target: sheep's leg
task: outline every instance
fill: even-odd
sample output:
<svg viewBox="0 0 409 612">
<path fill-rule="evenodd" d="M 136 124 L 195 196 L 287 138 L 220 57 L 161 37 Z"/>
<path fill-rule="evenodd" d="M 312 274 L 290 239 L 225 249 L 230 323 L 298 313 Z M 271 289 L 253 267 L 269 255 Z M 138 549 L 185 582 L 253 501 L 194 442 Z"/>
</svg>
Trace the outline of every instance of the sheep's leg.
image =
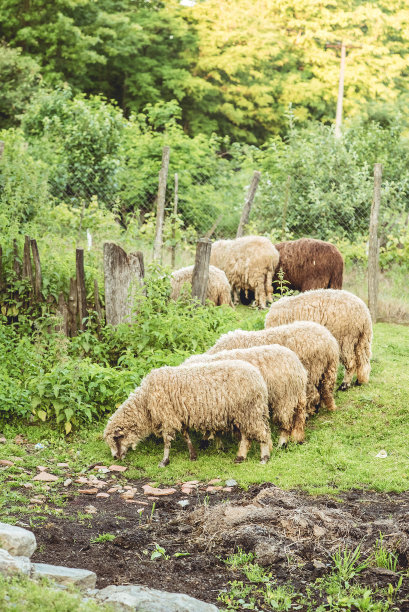
<svg viewBox="0 0 409 612">
<path fill-rule="evenodd" d="M 270 458 L 270 454 L 272 450 L 272 443 L 270 427 L 268 426 L 267 425 L 266 440 L 267 441 L 261 441 L 260 443 L 260 447 L 261 463 L 264 464 L 268 462 Z"/>
<path fill-rule="evenodd" d="M 340 347 L 340 353 L 342 364 L 344 365 L 345 371 L 343 381 L 338 390 L 344 391 L 350 388 L 353 376 L 356 370 L 355 348 L 352 344 L 349 338 Z"/>
<path fill-rule="evenodd" d="M 371 351 L 370 343 L 368 339 L 367 335 L 361 335 L 355 348 L 355 353 L 357 368 L 357 380 L 356 384 L 360 385 L 369 382 L 371 367 L 370 361 Z"/>
<path fill-rule="evenodd" d="M 337 374 L 337 364 L 331 364 L 328 368 L 323 378 L 321 389 L 321 397 L 322 401 L 326 407 L 328 411 L 333 411 L 337 409 L 334 399 L 333 395 L 335 387 Z"/>
<path fill-rule="evenodd" d="M 305 399 L 299 401 L 296 407 L 294 414 L 293 429 L 292 427 L 291 436 L 292 440 L 297 443 L 303 443 L 305 438 L 306 403 Z"/>
<path fill-rule="evenodd" d="M 244 461 L 246 459 L 248 451 L 251 445 L 251 442 L 246 438 L 244 434 L 242 434 L 236 458 L 235 459 L 235 463 L 240 463 Z"/>
<path fill-rule="evenodd" d="M 187 430 L 183 430 L 183 435 L 186 441 L 188 447 L 190 460 L 193 461 L 197 460 L 197 454 L 195 449 L 191 441 L 189 434 Z"/>
<path fill-rule="evenodd" d="M 271 271 L 268 271 L 266 275 L 265 286 L 265 292 L 267 296 L 267 302 L 270 303 L 273 301 L 273 283 L 272 285 L 273 279 L 273 275 Z"/>
<path fill-rule="evenodd" d="M 159 463 L 159 467 L 166 467 L 169 463 L 170 462 L 169 457 L 170 449 L 171 445 L 172 437 L 168 435 L 164 435 L 163 437 L 164 441 L 164 453 L 163 460 Z"/>
</svg>

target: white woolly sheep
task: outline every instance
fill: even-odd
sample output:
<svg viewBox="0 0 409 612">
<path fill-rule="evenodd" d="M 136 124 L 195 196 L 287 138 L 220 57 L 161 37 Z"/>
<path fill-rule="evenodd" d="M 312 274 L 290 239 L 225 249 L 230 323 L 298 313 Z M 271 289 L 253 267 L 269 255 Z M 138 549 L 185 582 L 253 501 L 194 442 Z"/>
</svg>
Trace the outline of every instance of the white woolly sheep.
<svg viewBox="0 0 409 612">
<path fill-rule="evenodd" d="M 141 384 L 118 409 L 110 418 L 104 432 L 104 438 L 111 450 L 113 457 L 122 459 L 130 447 L 135 448 L 138 443 L 151 434 L 164 437 L 164 456 L 160 466 L 164 468 L 169 462 L 170 445 L 177 432 L 182 432 L 188 446 L 191 461 L 196 459 L 196 453 L 189 436 L 188 429 L 191 428 L 205 433 L 222 431 L 239 430 L 241 438 L 235 462 L 239 463 L 245 459 L 252 440 L 258 441 L 260 445 L 262 463 L 267 463 L 272 446 L 269 423 L 268 394 L 266 385 L 258 369 L 243 361 L 223 361 L 216 363 L 197 364 L 173 367 L 166 366 L 152 371 L 143 380 Z"/>
<path fill-rule="evenodd" d="M 231 297 L 231 288 L 225 272 L 214 266 L 210 265 L 207 289 L 207 299 L 211 301 L 217 306 L 224 304 L 232 307 L 233 305 Z M 194 266 L 190 266 L 174 271 L 171 276 L 171 285 L 172 289 L 170 298 L 174 300 L 178 299 L 184 285 L 188 284 L 191 288 L 192 280 L 192 275 Z"/>
<path fill-rule="evenodd" d="M 292 350 L 278 345 L 273 345 L 222 351 L 212 355 L 206 354 L 194 356 L 185 361 L 183 365 L 194 363 L 205 363 L 223 360 L 243 360 L 257 367 L 266 383 L 268 392 L 268 399 L 273 421 L 278 425 L 280 432 L 278 446 L 286 445 L 290 437 L 296 442 L 304 442 L 304 433 L 306 413 L 306 395 L 307 373 L 296 354 Z"/>
<path fill-rule="evenodd" d="M 238 303 L 240 290 L 244 290 L 247 298 L 249 291 L 254 291 L 256 305 L 264 309 L 268 301 L 272 301 L 272 281 L 279 259 L 279 254 L 277 250 L 268 238 L 260 236 L 246 236 L 232 240 L 218 240 L 212 246 L 210 263 L 224 271 L 232 287 L 234 303 Z"/>
<path fill-rule="evenodd" d="M 236 330 L 223 335 L 207 353 L 212 354 L 227 350 L 274 344 L 279 344 L 292 350 L 298 357 L 308 373 L 307 390 L 307 414 L 313 414 L 320 403 L 324 403 L 328 410 L 335 410 L 336 408 L 333 396 L 336 380 L 339 361 L 339 348 L 335 339 L 329 331 L 321 325 L 313 322 L 301 321 L 257 331 L 250 331 Z"/>
<path fill-rule="evenodd" d="M 294 321 L 314 321 L 323 325 L 331 332 L 339 344 L 340 352 L 340 359 L 345 368 L 344 379 L 340 389 L 345 390 L 350 386 L 355 371 L 357 376 L 357 385 L 369 382 L 372 333 L 372 324 L 369 310 L 363 301 L 351 293 L 344 290 L 330 289 L 320 289 L 306 292 L 295 296 L 283 297 L 272 305 L 266 317 L 265 324 L 266 328 L 280 325 Z"/>
</svg>

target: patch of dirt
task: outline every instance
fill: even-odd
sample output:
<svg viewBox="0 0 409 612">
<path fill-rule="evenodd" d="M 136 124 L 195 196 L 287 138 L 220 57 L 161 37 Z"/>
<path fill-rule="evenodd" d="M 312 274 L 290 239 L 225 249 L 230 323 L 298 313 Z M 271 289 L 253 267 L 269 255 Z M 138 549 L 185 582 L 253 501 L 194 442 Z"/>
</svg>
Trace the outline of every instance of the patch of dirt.
<svg viewBox="0 0 409 612">
<path fill-rule="evenodd" d="M 304 592 L 306 586 L 329 571 L 332 556 L 340 547 L 354 550 L 359 544 L 364 556 L 372 550 L 380 531 L 384 535 L 384 546 L 398 554 L 398 570 L 407 570 L 409 562 L 409 493 L 385 494 L 362 491 L 352 491 L 342 494 L 342 501 L 325 496 L 315 497 L 303 493 L 283 491 L 270 483 L 251 487 L 246 493 L 234 486 L 231 493 L 219 490 L 207 492 L 205 484 L 189 495 L 182 494 L 179 485 L 173 495 L 151 499 L 143 493 L 142 487 L 147 481 L 126 481 L 137 490 L 133 503 L 128 503 L 116 493 L 105 499 L 69 491 L 63 513 L 34 528 L 38 546 L 32 561 L 90 569 L 98 574 L 97 588 L 113 584 L 136 583 L 154 588 L 184 593 L 217 605 L 217 594 L 232 580 L 245 580 L 241 572 L 233 572 L 221 560 L 241 547 L 247 552 L 255 552 L 259 563 L 270 570 L 279 583 L 291 583 L 297 591 Z M 399 574 L 381 569 L 368 569 L 359 576 L 359 582 L 372 588 L 381 588 L 397 582 Z M 406 578 L 399 593 L 402 612 L 409 609 L 409 586 Z M 169 557 L 150 561 L 151 554 L 157 544 L 164 549 Z M 92 544 L 91 540 L 104 533 L 116 535 L 115 540 Z M 97 509 L 91 518 L 83 518 L 90 503 Z M 188 499 L 189 505 L 184 509 L 176 502 Z M 184 552 L 190 556 L 172 556 Z"/>
</svg>

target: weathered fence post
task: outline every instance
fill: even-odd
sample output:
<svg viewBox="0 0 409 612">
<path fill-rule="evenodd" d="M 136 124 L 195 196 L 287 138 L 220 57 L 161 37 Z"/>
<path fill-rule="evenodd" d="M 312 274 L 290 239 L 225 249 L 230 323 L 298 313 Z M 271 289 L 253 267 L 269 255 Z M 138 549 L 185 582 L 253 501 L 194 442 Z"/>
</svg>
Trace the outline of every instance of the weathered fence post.
<svg viewBox="0 0 409 612">
<path fill-rule="evenodd" d="M 101 324 L 103 316 L 102 315 L 102 310 L 100 301 L 99 296 L 99 291 L 97 279 L 94 279 L 94 309 L 97 315 L 98 323 Z"/>
<path fill-rule="evenodd" d="M 175 173 L 174 178 L 175 183 L 174 186 L 174 207 L 173 211 L 174 217 L 173 221 L 172 234 L 171 259 L 171 265 L 173 270 L 175 266 L 176 254 L 176 217 L 178 209 L 178 175 L 179 174 Z"/>
<path fill-rule="evenodd" d="M 255 171 L 252 180 L 247 196 L 242 212 L 241 218 L 239 224 L 236 235 L 236 238 L 242 237 L 244 233 L 245 226 L 248 224 L 250 212 L 260 179 L 261 175 L 260 171 Z"/>
<path fill-rule="evenodd" d="M 76 336 L 78 328 L 77 325 L 78 298 L 77 291 L 77 284 L 76 279 L 70 278 L 70 286 L 68 302 L 68 336 L 72 337 Z"/>
<path fill-rule="evenodd" d="M 117 325 L 124 322 L 128 323 L 132 323 L 132 313 L 134 306 L 134 299 L 137 291 L 143 284 L 144 271 L 143 256 L 141 252 L 127 254 L 121 247 L 113 243 L 104 243 L 104 253 L 103 257 L 104 267 L 105 297 L 105 306 L 106 324 Z"/>
<path fill-rule="evenodd" d="M 209 271 L 209 266 L 212 243 L 208 238 L 203 238 L 198 241 L 197 245 L 195 261 L 192 277 L 192 298 L 195 298 L 200 301 L 203 306 L 206 300 Z"/>
<path fill-rule="evenodd" d="M 23 278 L 28 280 L 31 286 L 31 291 L 33 288 L 33 275 L 31 262 L 30 241 L 30 237 L 26 235 L 25 238 L 23 253 L 23 268 L 22 272 Z"/>
<path fill-rule="evenodd" d="M 378 220 L 381 197 L 382 166 L 379 162 L 374 165 L 374 194 L 371 209 L 369 232 L 368 267 L 368 305 L 373 323 L 375 323 L 377 318 L 378 280 L 379 256 Z"/>
<path fill-rule="evenodd" d="M 159 181 L 157 201 L 156 229 L 155 233 L 154 250 L 153 256 L 154 260 L 160 260 L 161 256 L 162 242 L 164 218 L 164 214 L 166 193 L 166 188 L 170 154 L 170 147 L 168 146 L 163 147 L 161 171 L 159 173 Z"/>
<path fill-rule="evenodd" d="M 1 141 L 0 139 L 0 158 L 1 160 L 4 151 L 4 147 L 5 145 L 4 141 Z"/>
<path fill-rule="evenodd" d="M 41 265 L 37 243 L 35 239 L 32 239 L 30 242 L 34 265 L 34 273 L 35 271 L 34 280 L 34 297 L 36 301 L 40 301 L 43 299 L 42 292 L 42 276 Z"/>
<path fill-rule="evenodd" d="M 282 224 L 281 239 L 283 240 L 285 236 L 285 232 L 287 219 L 288 207 L 289 199 L 290 187 L 291 177 L 289 174 L 287 177 L 285 188 L 284 200 L 283 209 Z"/>
<path fill-rule="evenodd" d="M 86 295 L 85 279 L 84 262 L 84 250 L 77 248 L 76 251 L 76 274 L 77 296 L 77 304 L 79 319 L 79 329 L 84 331 L 85 327 L 83 320 L 87 316 Z"/>
</svg>

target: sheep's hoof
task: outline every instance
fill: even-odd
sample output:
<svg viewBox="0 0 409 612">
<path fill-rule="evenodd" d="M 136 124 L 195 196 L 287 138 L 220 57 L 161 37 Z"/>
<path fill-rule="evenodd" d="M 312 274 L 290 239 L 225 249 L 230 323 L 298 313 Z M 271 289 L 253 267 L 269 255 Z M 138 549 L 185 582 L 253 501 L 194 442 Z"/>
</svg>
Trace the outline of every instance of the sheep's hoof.
<svg viewBox="0 0 409 612">
<path fill-rule="evenodd" d="M 350 384 L 343 382 L 338 388 L 339 391 L 345 391 L 349 389 L 350 388 Z"/>
<path fill-rule="evenodd" d="M 197 455 L 194 455 L 190 456 L 190 461 L 196 461 L 197 459 Z"/>
<path fill-rule="evenodd" d="M 264 455 L 266 456 L 263 456 L 260 462 L 261 464 L 265 464 L 269 461 L 270 457 L 268 455 Z"/>
<path fill-rule="evenodd" d="M 166 467 L 169 463 L 170 462 L 169 459 L 163 460 L 158 464 L 158 467 Z"/>
<path fill-rule="evenodd" d="M 355 386 L 362 386 L 363 383 L 362 383 L 357 380 L 355 382 Z"/>
<path fill-rule="evenodd" d="M 244 457 L 240 456 L 236 456 L 236 459 L 235 457 L 234 463 L 238 464 L 243 462 L 244 461 Z"/>
</svg>

